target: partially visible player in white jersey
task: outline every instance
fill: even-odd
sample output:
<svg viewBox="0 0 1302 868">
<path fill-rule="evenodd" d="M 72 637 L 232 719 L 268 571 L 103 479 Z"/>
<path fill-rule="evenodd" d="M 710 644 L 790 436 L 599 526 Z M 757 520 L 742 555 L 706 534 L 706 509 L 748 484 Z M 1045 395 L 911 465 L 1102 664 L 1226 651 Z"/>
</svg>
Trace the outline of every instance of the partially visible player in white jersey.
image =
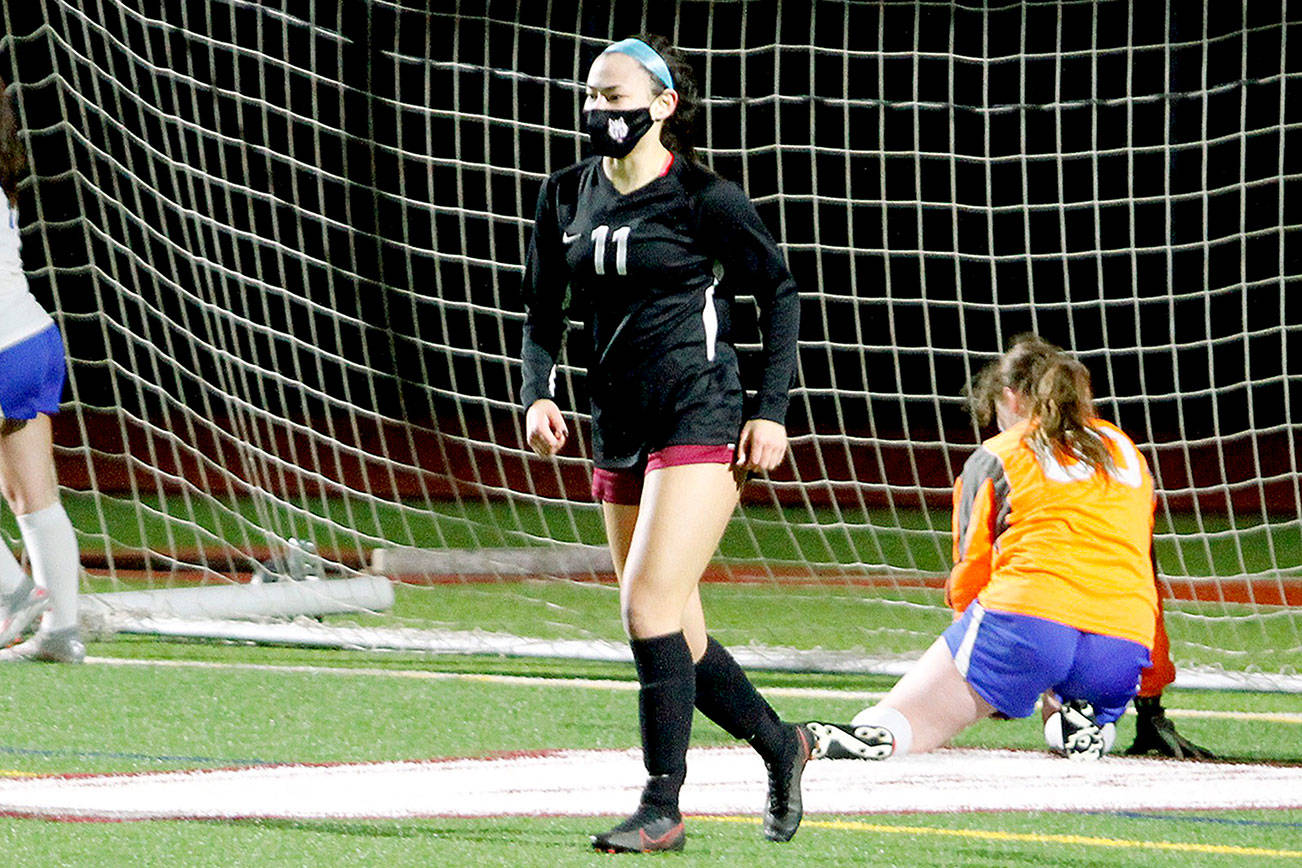
<svg viewBox="0 0 1302 868">
<path fill-rule="evenodd" d="M 51 414 L 57 412 L 66 374 L 63 344 L 57 325 L 31 293 L 22 267 L 17 198 L 18 183 L 26 169 L 26 153 L 17 133 L 17 123 L 10 92 L 0 78 L 0 490 L 16 516 L 32 572 L 25 573 L 6 544 L 0 544 L 0 648 L 10 643 L 43 614 L 39 628 L 29 640 L 0 651 L 0 662 L 34 661 L 81 662 L 85 655 L 77 620 L 79 556 L 74 530 L 59 499 L 53 461 Z"/>
</svg>

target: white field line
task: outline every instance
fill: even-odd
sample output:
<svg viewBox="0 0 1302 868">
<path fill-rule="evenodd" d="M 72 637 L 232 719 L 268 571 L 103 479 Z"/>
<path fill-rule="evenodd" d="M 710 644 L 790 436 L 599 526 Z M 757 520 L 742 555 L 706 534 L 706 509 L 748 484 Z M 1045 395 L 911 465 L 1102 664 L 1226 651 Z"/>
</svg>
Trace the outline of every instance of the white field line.
<svg viewBox="0 0 1302 868">
<path fill-rule="evenodd" d="M 319 648 L 384 650 L 447 654 L 496 654 L 516 658 L 551 658 L 632 663 L 631 653 L 626 642 L 590 639 L 547 639 L 473 630 L 422 630 L 399 628 L 324 626 L 305 618 L 289 622 L 260 622 L 149 616 L 137 617 L 128 612 L 117 612 L 103 618 L 99 628 L 105 631 Z M 853 651 L 745 645 L 735 646 L 730 650 L 742 667 L 791 672 L 815 671 L 902 676 L 910 669 L 914 661 L 897 657 L 875 658 Z M 1302 693 L 1302 674 L 1232 673 L 1181 667 L 1176 676 L 1175 687 Z"/>
<path fill-rule="evenodd" d="M 544 815 L 592 816 L 630 813 L 636 806 L 644 775 L 640 750 L 578 750 L 482 759 L 361 764 L 276 766 L 225 770 L 0 780 L 0 815 L 99 820 L 233 818 L 405 818 L 463 816 Z M 1073 762 L 1042 753 L 950 749 L 883 762 L 817 760 L 805 770 L 803 790 L 806 815 L 1009 810 L 1064 811 L 1302 809 L 1302 768 L 1228 763 L 1186 763 L 1112 756 L 1096 762 Z M 688 755 L 688 776 L 681 803 L 686 814 L 757 816 L 765 799 L 765 767 L 754 752 L 745 747 L 693 749 Z"/>
<path fill-rule="evenodd" d="M 146 660 L 139 659 L 88 657 L 86 662 L 104 665 L 208 669 L 223 669 L 320 675 L 357 676 L 442 681 L 469 681 L 515 686 L 571 688 L 624 691 L 634 691 L 639 687 L 636 681 L 628 680 L 499 675 L 483 673 L 454 673 L 414 670 L 243 663 L 212 661 Z M 1302 712 L 1262 712 L 1168 708 L 1164 710 L 1169 717 L 1203 718 L 1251 721 L 1302 725 Z M 792 698 L 873 701 L 883 698 L 882 692 L 800 687 L 766 687 L 761 691 L 767 695 Z"/>
</svg>

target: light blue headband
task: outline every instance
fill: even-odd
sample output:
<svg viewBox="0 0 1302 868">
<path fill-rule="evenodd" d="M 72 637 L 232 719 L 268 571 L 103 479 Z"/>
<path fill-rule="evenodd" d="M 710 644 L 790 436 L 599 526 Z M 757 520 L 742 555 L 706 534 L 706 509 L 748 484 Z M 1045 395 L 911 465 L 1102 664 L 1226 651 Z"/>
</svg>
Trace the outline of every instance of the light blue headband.
<svg viewBox="0 0 1302 868">
<path fill-rule="evenodd" d="M 648 44 L 638 39 L 630 37 L 611 44 L 601 53 L 622 53 L 636 60 L 670 89 L 674 88 L 673 80 L 665 60 Z"/>
</svg>

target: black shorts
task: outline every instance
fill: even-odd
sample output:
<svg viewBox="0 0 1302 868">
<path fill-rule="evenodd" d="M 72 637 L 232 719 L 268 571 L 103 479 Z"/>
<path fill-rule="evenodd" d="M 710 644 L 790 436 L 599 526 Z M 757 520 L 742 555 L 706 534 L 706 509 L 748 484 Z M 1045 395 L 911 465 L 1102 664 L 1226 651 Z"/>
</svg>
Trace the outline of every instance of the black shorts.
<svg viewBox="0 0 1302 868">
<path fill-rule="evenodd" d="M 594 459 L 597 468 L 620 470 L 644 467 L 650 453 L 677 445 L 718 446 L 736 445 L 743 423 L 744 397 L 736 367 L 728 365 L 715 365 L 666 389 L 652 377 L 604 394 L 592 394 L 593 445 Z"/>
</svg>

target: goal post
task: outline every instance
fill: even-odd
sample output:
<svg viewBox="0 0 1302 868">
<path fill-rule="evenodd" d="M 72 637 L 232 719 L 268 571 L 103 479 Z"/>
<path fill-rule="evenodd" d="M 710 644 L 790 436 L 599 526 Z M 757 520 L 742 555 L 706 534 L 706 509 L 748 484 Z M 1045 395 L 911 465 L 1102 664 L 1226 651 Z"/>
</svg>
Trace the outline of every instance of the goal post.
<svg viewBox="0 0 1302 868">
<path fill-rule="evenodd" d="M 39 0 L 0 11 L 0 72 L 12 83 L 32 169 L 18 196 L 27 279 L 63 329 L 71 376 L 55 432 L 59 481 L 82 548 L 87 603 L 125 612 L 165 591 L 219 622 L 234 613 L 310 620 L 230 628 L 240 637 L 433 651 L 614 656 L 626 654 L 599 509 L 591 500 L 583 335 L 572 331 L 557 382 L 575 438 L 556 461 L 537 460 L 524 444 L 519 399 L 520 275 L 541 180 L 586 153 L 577 122 L 586 67 L 608 41 L 644 30 L 666 34 L 686 53 L 701 83 L 700 157 L 717 172 L 742 184 L 786 254 L 801 291 L 802 324 L 788 463 L 748 486 L 702 589 L 714 634 L 759 666 L 898 671 L 949 623 L 939 587 L 949 567 L 950 484 L 981 436 L 963 409 L 964 384 L 1017 333 L 1033 330 L 1076 353 L 1092 371 L 1102 413 L 1135 437 L 1158 479 L 1157 548 L 1173 651 L 1183 677 L 1213 672 L 1289 686 L 1302 666 L 1302 485 L 1299 480 L 1302 326 L 1296 197 L 1302 74 L 1285 59 L 1302 34 L 1291 4 L 835 2 L 801 5 L 680 0 L 658 4 L 342 2 L 306 4 L 205 0 L 162 9 L 132 0 Z M 254 573 L 294 552 L 306 540 L 321 559 L 321 579 L 257 584 Z M 737 305 L 744 365 L 758 346 L 745 297 Z M 172 611 L 143 619 L 165 636 L 185 632 Z M 316 592 L 343 611 L 291 607 Z"/>
</svg>

